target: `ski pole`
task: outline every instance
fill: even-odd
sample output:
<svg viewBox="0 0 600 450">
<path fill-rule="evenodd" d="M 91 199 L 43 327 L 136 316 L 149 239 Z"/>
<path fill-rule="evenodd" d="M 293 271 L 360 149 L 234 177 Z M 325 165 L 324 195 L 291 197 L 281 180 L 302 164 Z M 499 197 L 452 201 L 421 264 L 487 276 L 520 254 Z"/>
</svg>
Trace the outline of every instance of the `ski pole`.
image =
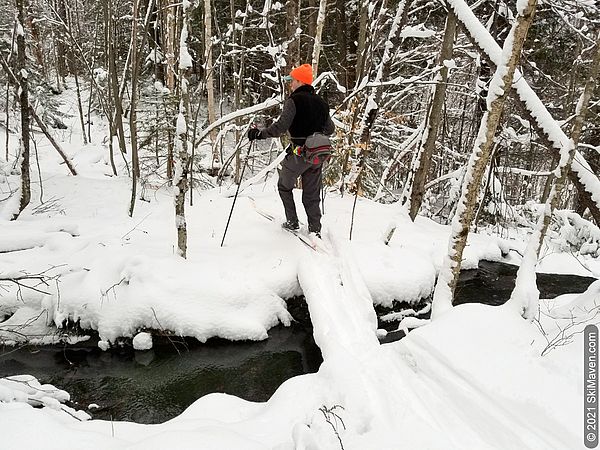
<svg viewBox="0 0 600 450">
<path fill-rule="evenodd" d="M 240 176 L 239 183 L 238 183 L 232 206 L 229 215 L 221 243 L 221 247 L 223 247 L 225 239 L 228 229 L 234 208 L 238 195 L 243 178 L 244 173 L 250 153 L 254 143 L 254 141 L 250 141 L 250 145 L 249 145 Z"/>
</svg>

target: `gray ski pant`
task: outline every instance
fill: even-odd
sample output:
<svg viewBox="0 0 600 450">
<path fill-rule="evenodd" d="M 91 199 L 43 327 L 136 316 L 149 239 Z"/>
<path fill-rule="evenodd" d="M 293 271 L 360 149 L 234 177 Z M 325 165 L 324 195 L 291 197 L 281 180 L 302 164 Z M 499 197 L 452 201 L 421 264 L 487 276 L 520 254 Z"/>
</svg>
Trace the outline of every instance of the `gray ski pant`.
<svg viewBox="0 0 600 450">
<path fill-rule="evenodd" d="M 301 157 L 293 154 L 288 154 L 282 162 L 282 168 L 279 173 L 278 190 L 283 203 L 287 221 L 298 221 L 298 218 L 292 191 L 296 184 L 297 177 L 301 177 L 302 181 L 302 200 L 308 219 L 309 231 L 314 232 L 320 232 L 321 228 L 321 223 L 320 194 L 322 183 L 322 164 L 314 165 L 307 162 Z"/>
</svg>

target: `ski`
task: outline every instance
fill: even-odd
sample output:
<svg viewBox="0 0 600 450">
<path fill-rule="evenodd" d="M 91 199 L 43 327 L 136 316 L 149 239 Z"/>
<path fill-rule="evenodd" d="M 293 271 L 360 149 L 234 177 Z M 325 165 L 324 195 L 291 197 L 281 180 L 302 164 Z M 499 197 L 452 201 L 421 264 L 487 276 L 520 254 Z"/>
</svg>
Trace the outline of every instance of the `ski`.
<svg viewBox="0 0 600 450">
<path fill-rule="evenodd" d="M 303 234 L 298 230 L 293 230 L 286 228 L 280 227 L 284 230 L 288 232 L 296 237 L 306 246 L 315 251 L 324 251 L 308 237 Z M 274 223 L 277 223 L 277 218 L 271 214 L 267 212 L 262 210 L 256 206 L 254 199 L 248 197 L 251 201 L 254 208 L 257 213 L 268 220 Z"/>
</svg>

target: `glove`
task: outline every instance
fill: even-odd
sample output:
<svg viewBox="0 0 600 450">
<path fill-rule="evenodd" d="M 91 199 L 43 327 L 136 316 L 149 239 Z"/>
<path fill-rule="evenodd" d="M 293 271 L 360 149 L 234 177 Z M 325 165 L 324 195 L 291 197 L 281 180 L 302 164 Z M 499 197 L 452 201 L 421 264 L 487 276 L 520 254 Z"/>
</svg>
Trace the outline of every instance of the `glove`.
<svg viewBox="0 0 600 450">
<path fill-rule="evenodd" d="M 263 139 L 262 134 L 262 130 L 261 130 L 257 128 L 250 128 L 248 131 L 247 135 L 249 140 L 251 141 L 259 139 Z"/>
</svg>

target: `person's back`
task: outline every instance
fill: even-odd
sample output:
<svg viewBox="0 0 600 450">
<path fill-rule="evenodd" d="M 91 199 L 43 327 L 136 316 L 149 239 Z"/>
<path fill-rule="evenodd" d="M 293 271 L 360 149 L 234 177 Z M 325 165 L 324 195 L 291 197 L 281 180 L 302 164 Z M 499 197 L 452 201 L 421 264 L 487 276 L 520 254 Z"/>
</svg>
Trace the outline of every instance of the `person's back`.
<svg viewBox="0 0 600 450">
<path fill-rule="evenodd" d="M 260 130 L 255 128 L 249 130 L 248 136 L 250 140 L 281 136 L 289 131 L 292 143 L 288 148 L 288 154 L 282 162 L 282 167 L 279 174 L 278 189 L 284 206 L 286 221 L 282 226 L 288 229 L 295 230 L 299 229 L 299 224 L 292 192 L 298 177 L 302 176 L 302 200 L 308 219 L 308 226 L 309 232 L 315 233 L 320 237 L 321 226 L 320 193 L 322 182 L 322 163 L 314 164 L 304 159 L 299 151 L 304 144 L 307 137 L 317 132 L 329 135 L 333 134 L 335 128 L 329 114 L 329 108 L 326 102 L 316 93 L 312 84 L 313 79 L 312 66 L 305 64 L 292 70 L 286 79 L 290 82 L 292 93 L 285 102 L 280 117 L 267 128 Z"/>
<path fill-rule="evenodd" d="M 290 136 L 293 143 L 300 146 L 304 144 L 305 138 L 316 132 L 322 132 L 326 134 L 331 134 L 333 130 L 328 130 L 326 126 L 329 118 L 329 108 L 326 102 L 320 96 L 316 94 L 314 88 L 309 85 L 302 85 L 295 90 L 290 96 L 296 108 L 296 114 L 289 129 Z"/>
</svg>

